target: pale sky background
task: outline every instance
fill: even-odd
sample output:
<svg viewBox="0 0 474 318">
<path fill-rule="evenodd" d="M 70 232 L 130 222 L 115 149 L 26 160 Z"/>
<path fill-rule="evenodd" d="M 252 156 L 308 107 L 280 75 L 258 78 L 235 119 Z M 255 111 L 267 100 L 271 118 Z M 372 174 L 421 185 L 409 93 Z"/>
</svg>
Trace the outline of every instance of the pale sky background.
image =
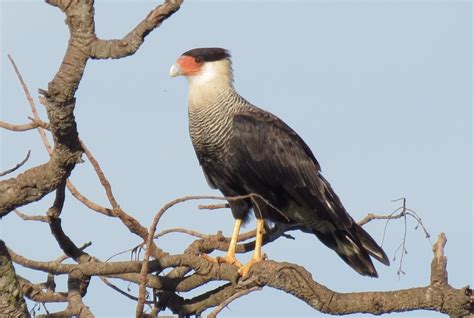
<svg viewBox="0 0 474 318">
<path fill-rule="evenodd" d="M 248 100 L 280 116 L 303 137 L 321 163 L 324 173 L 354 218 L 359 219 L 369 213 L 387 214 L 401 205 L 390 200 L 406 197 L 408 206 L 420 215 L 434 242 L 439 232 L 445 232 L 449 241 L 446 247 L 450 284 L 459 288 L 473 283 L 472 188 L 472 3 L 464 1 L 186 1 L 178 13 L 149 35 L 136 55 L 120 60 L 89 61 L 77 94 L 76 117 L 80 135 L 100 162 L 122 207 L 147 227 L 160 207 L 176 197 L 193 194 L 219 194 L 208 188 L 192 148 L 187 131 L 187 84 L 184 78 L 169 79 L 168 70 L 182 52 L 195 47 L 219 46 L 232 50 L 237 90 Z M 46 88 L 62 59 L 69 35 L 62 12 L 40 1 L 1 1 L 1 119 L 13 123 L 26 123 L 30 114 L 27 102 L 5 54 L 12 54 L 36 99 L 38 88 Z M 398 289 L 423 286 L 429 282 L 429 269 L 432 256 L 430 243 L 409 219 L 406 254 L 403 263 L 404 276 L 397 276 L 400 253 L 389 268 L 377 263 L 380 279 L 372 279 L 358 275 L 313 236 L 296 232 L 294 241 L 282 238 L 263 248 L 272 260 L 293 262 L 305 266 L 317 281 L 340 292 Z M 120 222 L 90 211 L 69 195 L 62 216 L 64 229 L 78 246 L 92 240 L 88 253 L 103 259 L 141 243 Z M 62 254 L 46 224 L 22 221 L 12 213 L 0 221 L 0 235 L 9 247 L 31 259 L 48 261 Z M 283 317 L 324 316 L 293 297 L 268 287 L 232 303 L 222 316 L 279 316 Z M 128 33 L 159 1 L 96 1 L 96 31 L 100 38 L 119 38 Z M 180 226 L 211 234 L 221 229 L 229 236 L 234 222 L 229 211 L 198 211 L 194 202 L 177 206 L 166 214 L 159 225 L 159 230 Z M 36 131 L 13 133 L 1 130 L 1 171 L 14 166 L 31 149 L 31 158 L 22 170 L 46 161 L 47 157 Z M 84 301 L 98 317 L 133 316 L 136 305 L 94 278 Z M 87 161 L 77 166 L 70 177 L 80 191 L 96 202 L 107 205 L 106 197 Z M 395 221 L 389 225 L 383 246 L 391 259 L 403 236 L 403 221 Z M 190 241 L 185 235 L 172 234 L 157 242 L 168 251 L 179 254 Z M 21 208 L 24 213 L 44 214 L 54 198 L 50 194 L 40 202 Z M 366 228 L 380 243 L 385 222 L 370 223 Z M 18 272 L 35 281 L 42 281 L 47 276 L 17 267 Z M 390 317 L 439 317 L 431 312 L 413 312 Z M 44 108 L 39 104 L 40 113 L 46 118 Z M 48 305 L 50 311 L 63 307 Z M 115 259 L 130 259 L 128 254 Z M 254 228 L 253 221 L 244 231 Z M 246 260 L 250 254 L 239 257 Z M 58 284 L 64 287 L 64 278 Z"/>
</svg>

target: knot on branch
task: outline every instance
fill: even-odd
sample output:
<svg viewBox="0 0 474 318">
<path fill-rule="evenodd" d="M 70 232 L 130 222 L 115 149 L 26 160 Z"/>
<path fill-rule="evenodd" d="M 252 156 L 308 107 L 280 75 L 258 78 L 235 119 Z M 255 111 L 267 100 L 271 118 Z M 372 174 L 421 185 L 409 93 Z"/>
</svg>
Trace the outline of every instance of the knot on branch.
<svg viewBox="0 0 474 318">
<path fill-rule="evenodd" d="M 276 278 L 284 285 L 288 286 L 289 288 L 296 289 L 300 289 L 308 286 L 308 283 L 304 276 L 301 274 L 295 266 L 284 266 L 279 269 L 276 274 Z"/>
</svg>

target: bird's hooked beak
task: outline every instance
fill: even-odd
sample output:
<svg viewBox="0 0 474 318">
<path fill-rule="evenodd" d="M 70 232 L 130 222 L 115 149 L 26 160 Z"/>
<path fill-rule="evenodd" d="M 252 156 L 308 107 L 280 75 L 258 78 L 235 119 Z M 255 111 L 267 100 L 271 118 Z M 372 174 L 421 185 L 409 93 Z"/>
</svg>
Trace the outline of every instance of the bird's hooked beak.
<svg viewBox="0 0 474 318">
<path fill-rule="evenodd" d="M 176 63 L 172 65 L 169 72 L 169 76 L 171 77 L 175 77 L 183 75 L 182 72 L 181 67 Z"/>
</svg>

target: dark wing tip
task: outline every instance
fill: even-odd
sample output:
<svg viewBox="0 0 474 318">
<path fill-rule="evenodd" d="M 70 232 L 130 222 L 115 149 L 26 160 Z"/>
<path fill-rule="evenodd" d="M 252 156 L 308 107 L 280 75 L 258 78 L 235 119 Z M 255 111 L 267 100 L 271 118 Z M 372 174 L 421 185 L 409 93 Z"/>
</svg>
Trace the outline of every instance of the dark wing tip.
<svg viewBox="0 0 474 318">
<path fill-rule="evenodd" d="M 209 62 L 222 60 L 228 58 L 232 57 L 231 56 L 229 51 L 225 49 L 216 47 L 211 47 L 209 48 L 197 48 L 189 50 L 182 54 L 184 56 L 190 56 L 196 58 L 200 58 L 205 62 Z"/>
<path fill-rule="evenodd" d="M 375 241 L 362 227 L 357 224 L 354 224 L 353 229 L 362 245 L 366 249 L 369 254 L 383 264 L 389 266 L 390 262 L 385 252 Z"/>
</svg>

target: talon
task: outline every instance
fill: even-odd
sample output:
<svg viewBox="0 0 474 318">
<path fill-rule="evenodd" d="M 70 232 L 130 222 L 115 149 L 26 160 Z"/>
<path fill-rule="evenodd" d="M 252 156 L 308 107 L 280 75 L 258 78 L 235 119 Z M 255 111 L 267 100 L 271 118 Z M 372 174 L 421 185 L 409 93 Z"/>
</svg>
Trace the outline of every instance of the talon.
<svg viewBox="0 0 474 318">
<path fill-rule="evenodd" d="M 260 258 L 253 258 L 245 265 L 241 267 L 240 267 L 238 271 L 242 278 L 244 278 L 244 279 L 248 277 L 251 269 L 253 265 L 260 262 L 264 260 L 264 258 L 262 257 Z"/>
<path fill-rule="evenodd" d="M 207 254 L 200 254 L 200 257 L 208 261 L 209 262 L 215 263 L 219 263 L 219 262 L 218 258 L 216 258 L 212 257 Z"/>
<path fill-rule="evenodd" d="M 235 258 L 235 255 L 227 255 L 223 257 L 218 257 L 216 258 L 218 263 L 221 264 L 221 263 L 225 263 L 229 264 L 234 265 L 240 268 L 240 267 L 244 266 Z"/>
<path fill-rule="evenodd" d="M 240 228 L 242 221 L 241 219 L 236 219 L 234 229 L 227 254 L 222 257 L 218 257 L 214 258 L 206 254 L 201 254 L 200 256 L 210 262 L 220 264 L 225 263 L 233 265 L 238 267 L 238 271 L 239 275 L 243 278 L 248 278 L 250 270 L 253 265 L 257 263 L 267 259 L 267 255 L 261 251 L 262 241 L 263 241 L 264 221 L 263 219 L 257 219 L 257 227 L 255 244 L 255 248 L 253 256 L 247 264 L 243 265 L 236 259 L 235 254 L 237 241 Z"/>
</svg>

